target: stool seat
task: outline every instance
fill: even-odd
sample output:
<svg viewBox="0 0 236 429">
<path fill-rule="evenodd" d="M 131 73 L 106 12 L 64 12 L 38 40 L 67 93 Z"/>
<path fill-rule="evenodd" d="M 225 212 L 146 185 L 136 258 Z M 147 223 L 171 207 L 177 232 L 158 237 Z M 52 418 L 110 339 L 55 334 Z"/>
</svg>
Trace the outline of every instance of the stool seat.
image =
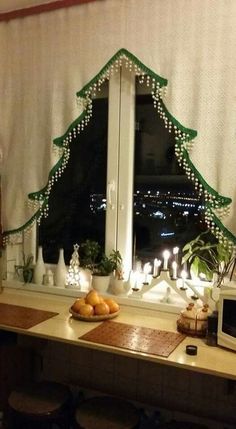
<svg viewBox="0 0 236 429">
<path fill-rule="evenodd" d="M 75 414 L 75 418 L 77 426 L 76 427 L 80 429 L 135 429 L 139 425 L 140 414 L 136 407 L 128 401 L 112 397 L 106 396 L 94 397 L 86 400 L 81 403 L 76 410 Z"/>
<path fill-rule="evenodd" d="M 71 397 L 69 388 L 59 383 L 49 382 L 41 382 L 39 383 L 35 383 L 13 390 L 8 399 L 8 409 L 9 413 L 10 427 L 17 428 L 25 427 L 36 424 L 39 428 L 42 421 L 43 424 L 48 423 L 49 429 L 54 423 L 60 428 L 69 428 L 70 404 L 70 397 Z"/>
<path fill-rule="evenodd" d="M 201 424 L 185 421 L 180 422 L 176 421 L 172 421 L 160 425 L 159 428 L 160 429 L 208 429 L 207 426 Z"/>
</svg>

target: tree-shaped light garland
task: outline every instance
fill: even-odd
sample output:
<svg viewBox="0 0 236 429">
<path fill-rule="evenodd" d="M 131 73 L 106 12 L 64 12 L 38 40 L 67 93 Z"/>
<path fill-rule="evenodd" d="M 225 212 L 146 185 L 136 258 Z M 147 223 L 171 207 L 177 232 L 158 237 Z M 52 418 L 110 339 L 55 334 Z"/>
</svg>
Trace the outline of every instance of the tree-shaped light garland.
<svg viewBox="0 0 236 429">
<path fill-rule="evenodd" d="M 180 165 L 184 170 L 188 178 L 194 182 L 195 188 L 199 195 L 204 195 L 205 219 L 207 225 L 217 237 L 219 241 L 225 245 L 236 249 L 236 239 L 230 231 L 222 224 L 221 219 L 228 215 L 231 199 L 221 195 L 207 184 L 190 159 L 190 154 L 197 132 L 194 130 L 186 128 L 179 123 L 171 114 L 167 109 L 163 101 L 167 87 L 167 80 L 158 75 L 142 63 L 140 60 L 127 50 L 122 48 L 112 57 L 91 81 L 90 81 L 77 93 L 78 103 L 82 112 L 78 118 L 70 125 L 65 134 L 58 138 L 54 139 L 54 150 L 58 151 L 60 158 L 56 165 L 50 172 L 47 186 L 40 191 L 29 194 L 29 205 L 33 211 L 37 210 L 29 221 L 18 230 L 10 231 L 6 233 L 4 238 L 5 242 L 14 242 L 23 229 L 28 234 L 36 220 L 40 225 L 41 217 L 48 217 L 49 203 L 49 196 L 55 183 L 62 175 L 70 158 L 70 144 L 86 127 L 92 115 L 92 100 L 101 89 L 102 84 L 106 81 L 123 66 L 138 76 L 139 82 L 149 87 L 152 95 L 154 107 L 159 117 L 163 120 L 165 128 L 171 133 L 175 134 L 175 154 Z"/>
<path fill-rule="evenodd" d="M 74 247 L 74 251 L 72 254 L 66 279 L 66 286 L 69 287 L 80 287 L 80 271 L 79 266 L 80 266 L 78 250 L 79 250 L 79 246 L 80 245 L 76 244 L 72 247 Z"/>
</svg>

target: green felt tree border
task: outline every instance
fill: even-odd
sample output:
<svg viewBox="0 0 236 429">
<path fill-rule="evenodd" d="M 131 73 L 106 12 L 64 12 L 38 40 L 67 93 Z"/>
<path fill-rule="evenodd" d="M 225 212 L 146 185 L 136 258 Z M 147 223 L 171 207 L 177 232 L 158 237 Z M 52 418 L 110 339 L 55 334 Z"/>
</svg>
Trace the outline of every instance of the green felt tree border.
<svg viewBox="0 0 236 429">
<path fill-rule="evenodd" d="M 40 202 L 40 206 L 36 212 L 25 224 L 18 228 L 4 232 L 5 239 L 9 238 L 11 235 L 18 234 L 25 230 L 29 229 L 34 222 L 39 221 L 41 217 L 47 213 L 49 197 L 54 180 L 57 180 L 62 174 L 68 159 L 68 152 L 65 148 L 69 146 L 69 141 L 74 131 L 81 123 L 83 124 L 87 117 L 89 108 L 88 103 L 86 106 L 86 100 L 92 100 L 91 89 L 98 83 L 100 79 L 105 79 L 109 74 L 110 70 L 116 62 L 123 58 L 135 65 L 142 74 L 148 76 L 158 85 L 160 89 L 167 86 L 168 81 L 154 72 L 146 66 L 135 56 L 124 48 L 119 50 L 91 80 L 76 94 L 78 98 L 85 101 L 85 105 L 82 114 L 71 123 L 66 131 L 62 136 L 58 137 L 53 140 L 54 145 L 62 149 L 62 154 L 59 160 L 49 172 L 47 184 L 41 190 L 27 194 L 30 201 Z M 236 245 L 236 237 L 227 229 L 216 215 L 214 209 L 226 207 L 230 205 L 232 201 L 230 198 L 221 195 L 208 184 L 193 164 L 190 158 L 189 152 L 186 145 L 193 140 L 197 135 L 197 131 L 185 127 L 169 112 L 161 97 L 159 104 L 165 117 L 180 134 L 179 139 L 177 133 L 176 142 L 176 146 L 179 151 L 179 156 L 184 165 L 191 173 L 191 179 L 197 181 L 201 186 L 203 190 L 209 197 L 207 203 L 208 212 L 210 212 L 212 221 L 222 232 L 225 238 Z"/>
</svg>

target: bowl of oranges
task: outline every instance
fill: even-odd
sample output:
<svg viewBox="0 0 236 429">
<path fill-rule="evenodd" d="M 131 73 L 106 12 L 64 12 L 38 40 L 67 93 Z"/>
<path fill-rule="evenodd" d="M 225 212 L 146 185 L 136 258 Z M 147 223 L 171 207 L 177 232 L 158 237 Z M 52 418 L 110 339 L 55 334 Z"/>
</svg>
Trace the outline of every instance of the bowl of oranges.
<svg viewBox="0 0 236 429">
<path fill-rule="evenodd" d="M 84 321 L 100 321 L 113 318 L 117 316 L 120 312 L 120 308 L 118 304 L 114 299 L 110 298 L 104 298 L 95 290 L 93 289 L 88 292 L 86 296 L 82 298 L 77 298 L 72 305 L 69 310 L 73 318 Z"/>
</svg>

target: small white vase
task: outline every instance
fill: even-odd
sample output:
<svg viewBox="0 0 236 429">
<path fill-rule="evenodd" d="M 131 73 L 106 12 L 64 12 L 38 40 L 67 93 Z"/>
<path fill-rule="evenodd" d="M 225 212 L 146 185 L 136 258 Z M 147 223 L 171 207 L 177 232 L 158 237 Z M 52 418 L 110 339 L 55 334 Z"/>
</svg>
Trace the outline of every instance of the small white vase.
<svg viewBox="0 0 236 429">
<path fill-rule="evenodd" d="M 43 258 L 43 250 L 42 246 L 39 246 L 38 251 L 38 255 L 36 264 L 34 270 L 34 283 L 39 284 L 43 284 L 43 279 L 46 272 L 46 270 Z"/>
<path fill-rule="evenodd" d="M 47 269 L 46 272 L 46 274 L 42 277 L 44 278 L 43 283 L 44 285 L 49 286 L 54 286 L 54 275 L 51 269 Z"/>
<path fill-rule="evenodd" d="M 114 277 L 111 281 L 111 290 L 113 294 L 118 295 L 126 293 L 125 286 L 125 284 L 123 280 L 115 278 Z"/>
<path fill-rule="evenodd" d="M 59 250 L 59 257 L 55 272 L 55 286 L 60 287 L 65 287 L 66 280 L 67 270 L 65 263 L 64 256 L 64 250 L 65 249 L 61 248 Z"/>
</svg>

